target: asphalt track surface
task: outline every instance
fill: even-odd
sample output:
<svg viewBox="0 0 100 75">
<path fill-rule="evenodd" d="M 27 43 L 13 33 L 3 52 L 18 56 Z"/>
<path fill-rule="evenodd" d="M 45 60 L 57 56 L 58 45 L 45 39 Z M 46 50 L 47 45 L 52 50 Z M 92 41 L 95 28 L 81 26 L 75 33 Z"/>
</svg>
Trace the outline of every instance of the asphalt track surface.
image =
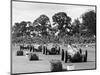
<svg viewBox="0 0 100 75">
<path fill-rule="evenodd" d="M 19 47 L 14 47 L 13 45 L 12 50 L 12 73 L 30 73 L 45 72 L 50 72 L 50 68 L 51 68 L 50 62 L 52 59 L 57 60 L 61 60 L 61 55 L 45 55 L 40 52 L 34 52 L 39 56 L 39 60 L 37 61 L 29 61 L 29 60 L 28 56 L 24 55 L 25 56 L 16 56 L 16 51 L 19 50 Z M 87 62 L 75 63 L 66 63 L 63 61 L 61 61 L 63 65 L 64 70 L 65 69 L 68 69 L 69 66 L 73 67 L 72 68 L 72 70 L 76 70 L 91 69 L 95 69 L 95 62 L 96 64 L 95 58 L 95 54 L 96 50 L 95 52 L 95 46 L 93 47 L 81 47 L 83 52 L 86 50 L 88 50 L 88 55 Z"/>
</svg>

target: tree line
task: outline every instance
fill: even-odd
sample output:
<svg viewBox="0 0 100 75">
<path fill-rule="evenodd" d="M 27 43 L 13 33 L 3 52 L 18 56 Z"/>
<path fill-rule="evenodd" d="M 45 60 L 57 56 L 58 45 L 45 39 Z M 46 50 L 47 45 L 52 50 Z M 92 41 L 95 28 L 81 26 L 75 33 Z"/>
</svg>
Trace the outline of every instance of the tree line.
<svg viewBox="0 0 100 75">
<path fill-rule="evenodd" d="M 45 42 L 48 40 L 50 41 L 50 40 L 54 42 L 55 41 L 59 41 L 59 40 L 64 38 L 67 37 L 65 38 L 76 37 L 78 38 L 83 37 L 91 37 L 96 36 L 96 12 L 92 10 L 84 13 L 80 16 L 82 20 L 82 24 L 78 18 L 73 21 L 75 22 L 72 22 L 72 18 L 71 17 L 66 14 L 68 13 L 63 12 L 59 12 L 54 14 L 52 17 L 53 24 L 51 24 L 49 17 L 44 14 L 40 15 L 37 19 L 35 19 L 33 23 L 29 21 L 28 22 L 24 21 L 23 21 L 19 23 L 18 22 L 13 25 L 12 28 L 12 42 L 17 42 L 24 41 L 28 40 L 26 41 L 31 42 L 33 41 L 34 43 L 34 40 Z"/>
</svg>

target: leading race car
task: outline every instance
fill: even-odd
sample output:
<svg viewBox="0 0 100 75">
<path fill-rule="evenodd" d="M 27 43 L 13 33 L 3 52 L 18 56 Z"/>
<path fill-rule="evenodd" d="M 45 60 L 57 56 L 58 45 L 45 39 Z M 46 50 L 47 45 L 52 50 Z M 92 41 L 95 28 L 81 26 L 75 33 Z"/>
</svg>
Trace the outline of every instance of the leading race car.
<svg viewBox="0 0 100 75">
<path fill-rule="evenodd" d="M 78 49 L 78 47 L 74 45 L 69 45 L 68 43 L 67 48 L 68 49 L 64 50 L 64 54 L 66 55 L 62 55 L 66 64 L 68 61 L 71 62 L 86 62 L 87 60 L 87 50 L 83 52 L 82 51 L 81 49 Z M 83 55 L 83 53 L 84 53 L 84 54 Z"/>
<path fill-rule="evenodd" d="M 45 53 L 46 55 L 49 54 L 60 54 L 60 47 L 56 44 L 50 43 L 46 45 L 46 49 Z"/>
</svg>

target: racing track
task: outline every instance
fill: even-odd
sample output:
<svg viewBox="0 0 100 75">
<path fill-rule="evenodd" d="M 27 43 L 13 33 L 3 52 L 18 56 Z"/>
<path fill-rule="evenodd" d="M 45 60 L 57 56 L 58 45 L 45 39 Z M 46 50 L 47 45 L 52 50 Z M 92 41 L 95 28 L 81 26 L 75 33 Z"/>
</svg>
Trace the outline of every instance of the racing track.
<svg viewBox="0 0 100 75">
<path fill-rule="evenodd" d="M 50 66 L 51 68 L 50 63 L 50 62 L 52 59 L 61 60 L 61 55 L 44 55 L 40 52 L 36 52 L 37 55 L 38 53 L 40 60 L 38 61 L 29 61 L 28 57 L 26 56 L 16 56 L 16 51 L 20 48 L 16 47 L 12 47 L 12 73 L 28 73 L 33 72 L 31 73 L 36 72 L 46 72 L 50 71 Z M 62 60 L 63 68 L 66 69 L 68 68 L 66 67 L 70 65 L 74 66 L 74 70 L 78 70 L 82 69 L 80 70 L 85 69 L 95 69 L 95 47 L 81 47 L 83 51 L 87 49 L 88 51 L 88 61 L 87 62 L 77 63 L 64 63 Z"/>
</svg>

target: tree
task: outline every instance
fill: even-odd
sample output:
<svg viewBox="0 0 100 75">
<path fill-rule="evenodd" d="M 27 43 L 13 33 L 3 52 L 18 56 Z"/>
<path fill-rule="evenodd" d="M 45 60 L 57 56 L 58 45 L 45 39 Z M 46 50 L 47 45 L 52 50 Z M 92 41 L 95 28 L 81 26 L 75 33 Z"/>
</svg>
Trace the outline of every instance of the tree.
<svg viewBox="0 0 100 75">
<path fill-rule="evenodd" d="M 40 34 L 44 36 L 47 35 L 48 35 L 48 33 L 47 28 L 48 30 L 51 26 L 49 18 L 45 15 L 40 15 L 40 17 L 39 17 L 33 22 L 33 26 L 34 26 L 36 31 L 40 33 Z"/>
<path fill-rule="evenodd" d="M 76 19 L 75 19 L 72 25 L 72 33 L 74 34 L 78 33 L 79 35 L 80 31 L 80 26 L 81 24 L 78 18 Z"/>
<path fill-rule="evenodd" d="M 96 15 L 95 11 L 91 10 L 92 11 L 89 11 L 85 13 L 82 15 L 83 25 L 85 25 L 87 28 L 89 33 L 90 31 L 91 35 L 96 35 Z"/>
<path fill-rule="evenodd" d="M 23 40 L 28 40 L 26 39 L 30 38 L 30 34 L 33 29 L 32 25 L 31 27 L 31 22 L 27 22 L 23 21 L 19 23 L 15 23 L 13 27 L 12 25 L 12 38 L 15 42 L 16 39 L 16 41 Z"/>
<path fill-rule="evenodd" d="M 20 23 L 15 23 L 13 27 L 12 25 L 12 34 L 13 36 L 12 37 L 16 38 L 14 37 L 19 37 L 23 35 L 21 32 L 21 28 Z"/>
<path fill-rule="evenodd" d="M 20 32 L 24 34 L 23 35 L 26 33 L 27 27 L 26 29 L 27 23 L 28 22 L 22 21 L 20 24 Z"/>
<path fill-rule="evenodd" d="M 58 30 L 60 30 L 60 33 L 64 32 L 62 33 L 66 32 L 66 28 L 69 28 L 70 30 L 70 26 L 71 18 L 68 16 L 67 15 L 65 12 L 59 12 L 55 14 L 52 16 L 52 18 L 54 23 L 58 24 Z"/>
</svg>

